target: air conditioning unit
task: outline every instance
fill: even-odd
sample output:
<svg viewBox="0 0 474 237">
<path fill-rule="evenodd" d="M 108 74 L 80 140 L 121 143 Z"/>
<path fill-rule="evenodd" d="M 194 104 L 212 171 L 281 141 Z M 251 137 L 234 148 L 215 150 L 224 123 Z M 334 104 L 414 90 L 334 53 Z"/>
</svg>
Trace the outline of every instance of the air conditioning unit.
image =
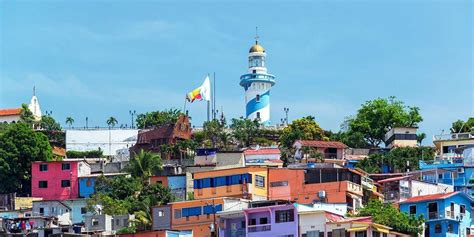
<svg viewBox="0 0 474 237">
<path fill-rule="evenodd" d="M 319 200 L 320 199 L 325 199 L 326 197 L 326 192 L 324 190 L 320 190 L 318 193 Z"/>
</svg>

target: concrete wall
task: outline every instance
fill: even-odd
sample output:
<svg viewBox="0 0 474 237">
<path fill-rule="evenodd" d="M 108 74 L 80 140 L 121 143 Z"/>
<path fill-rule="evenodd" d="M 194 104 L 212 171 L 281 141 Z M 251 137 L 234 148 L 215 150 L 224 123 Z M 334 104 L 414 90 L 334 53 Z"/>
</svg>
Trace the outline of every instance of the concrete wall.
<svg viewBox="0 0 474 237">
<path fill-rule="evenodd" d="M 67 151 L 71 150 L 82 151 L 98 150 L 100 148 L 104 153 L 104 155 L 116 155 L 117 150 L 128 148 L 136 144 L 137 139 L 138 129 L 89 129 L 85 130 L 73 129 L 66 129 L 66 149 Z"/>
<path fill-rule="evenodd" d="M 325 228 L 326 218 L 325 213 L 326 212 L 322 211 L 318 213 L 308 213 L 300 214 L 299 217 L 299 231 L 300 235 L 298 236 L 302 236 L 303 234 L 307 234 L 307 232 L 314 231 L 324 232 Z M 318 236 L 320 235 L 315 235 Z"/>
<path fill-rule="evenodd" d="M 171 229 L 171 206 L 162 206 L 158 207 L 153 207 L 152 210 L 152 229 L 155 230 L 160 230 Z"/>
<path fill-rule="evenodd" d="M 57 217 L 60 225 L 69 225 L 73 224 L 71 218 L 71 211 L 66 204 L 59 201 L 34 201 L 33 204 L 32 214 L 35 216 Z M 43 209 L 43 214 L 40 214 L 40 211 L 42 207 Z"/>
</svg>

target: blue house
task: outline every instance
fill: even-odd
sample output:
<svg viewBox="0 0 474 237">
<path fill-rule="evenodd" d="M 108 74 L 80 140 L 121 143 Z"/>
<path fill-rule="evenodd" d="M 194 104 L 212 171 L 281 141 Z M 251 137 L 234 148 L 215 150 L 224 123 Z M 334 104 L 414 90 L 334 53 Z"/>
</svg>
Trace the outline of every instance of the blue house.
<svg viewBox="0 0 474 237">
<path fill-rule="evenodd" d="M 433 237 L 450 236 L 466 236 L 472 233 L 471 228 L 472 218 L 471 220 L 472 207 L 474 200 L 464 193 L 462 192 L 450 192 L 452 193 L 447 193 L 419 196 L 410 198 L 400 203 L 400 211 L 404 212 L 411 215 L 423 216 L 425 220 L 425 236 Z"/>
<path fill-rule="evenodd" d="M 107 173 L 103 174 L 99 173 L 101 174 L 93 174 L 85 176 L 79 177 L 79 197 L 82 198 L 88 198 L 94 194 L 95 192 L 95 183 L 97 179 L 99 176 L 112 177 L 120 175 L 130 175 L 126 173 Z"/>
</svg>

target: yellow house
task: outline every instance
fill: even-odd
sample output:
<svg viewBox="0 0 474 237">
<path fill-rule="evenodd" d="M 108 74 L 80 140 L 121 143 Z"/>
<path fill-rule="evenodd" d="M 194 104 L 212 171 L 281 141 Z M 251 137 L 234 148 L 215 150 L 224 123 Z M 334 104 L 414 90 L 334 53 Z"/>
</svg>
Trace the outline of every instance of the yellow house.
<svg viewBox="0 0 474 237">
<path fill-rule="evenodd" d="M 264 167 L 241 167 L 237 168 L 233 168 L 220 170 L 197 172 L 193 173 L 194 199 L 204 199 L 220 197 L 235 197 L 256 200 L 267 200 L 268 194 L 268 168 Z"/>
<path fill-rule="evenodd" d="M 470 133 L 459 133 L 455 134 L 451 134 L 437 135 L 433 137 L 433 142 L 437 149 L 439 153 L 440 158 L 458 158 L 462 157 L 462 152 L 458 149 L 467 146 L 474 146 L 474 135 Z"/>
</svg>

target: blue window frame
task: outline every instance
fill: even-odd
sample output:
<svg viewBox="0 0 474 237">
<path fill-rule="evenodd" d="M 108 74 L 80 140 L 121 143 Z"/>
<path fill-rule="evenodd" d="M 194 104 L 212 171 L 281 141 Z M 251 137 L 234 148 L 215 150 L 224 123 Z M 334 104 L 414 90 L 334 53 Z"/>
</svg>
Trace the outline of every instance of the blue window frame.
<svg viewBox="0 0 474 237">
<path fill-rule="evenodd" d="M 227 176 L 223 176 L 210 178 L 198 179 L 194 180 L 194 188 L 197 189 L 213 187 L 227 186 L 230 185 L 242 184 L 245 179 L 246 184 L 247 183 L 252 183 L 252 175 L 247 173 L 248 174 L 242 174 Z"/>
<path fill-rule="evenodd" d="M 222 211 L 222 204 L 217 204 L 219 205 L 215 205 L 215 211 L 213 211 L 212 205 L 207 205 L 203 207 L 203 213 L 206 214 L 211 214 L 216 213 L 220 211 Z"/>
<path fill-rule="evenodd" d="M 199 205 L 199 207 L 195 207 L 185 208 L 182 209 L 182 217 L 193 216 L 198 216 L 202 214 L 202 209 Z"/>
</svg>

